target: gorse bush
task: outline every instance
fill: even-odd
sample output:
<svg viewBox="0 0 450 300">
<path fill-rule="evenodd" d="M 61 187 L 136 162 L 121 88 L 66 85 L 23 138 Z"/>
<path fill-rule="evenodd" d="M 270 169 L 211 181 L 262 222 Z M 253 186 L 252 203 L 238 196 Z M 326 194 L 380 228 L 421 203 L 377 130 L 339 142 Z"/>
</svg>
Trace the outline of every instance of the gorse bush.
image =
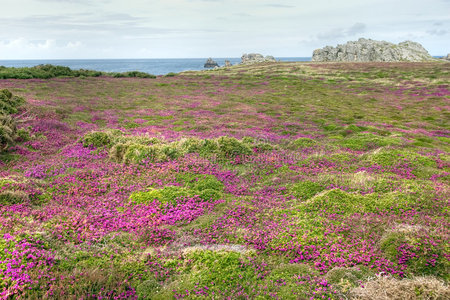
<svg viewBox="0 0 450 300">
<path fill-rule="evenodd" d="M 5 150 L 9 147 L 14 145 L 20 134 L 21 137 L 26 137 L 25 129 L 18 131 L 17 126 L 17 121 L 15 115 L 18 111 L 19 107 L 25 103 L 24 98 L 16 96 L 14 96 L 8 89 L 0 90 L 0 152 Z"/>
<path fill-rule="evenodd" d="M 14 114 L 18 112 L 18 108 L 25 103 L 25 101 L 23 97 L 16 96 L 12 94 L 9 90 L 5 89 L 1 90 L 0 91 L 0 113 L 3 114 Z"/>
<path fill-rule="evenodd" d="M 253 154 L 252 147 L 260 152 L 273 150 L 272 146 L 268 144 L 251 144 L 251 140 L 240 140 L 230 137 L 221 137 L 214 139 L 185 138 L 174 142 L 165 142 L 153 137 L 141 136 L 125 136 L 121 130 L 110 130 L 108 131 L 96 131 L 88 133 L 80 139 L 84 146 L 107 147 L 109 150 L 109 157 L 116 162 L 123 163 L 162 162 L 176 159 L 190 153 L 197 153 L 201 156 L 206 157 L 217 157 L 223 159 L 228 159 L 240 156 Z"/>
</svg>

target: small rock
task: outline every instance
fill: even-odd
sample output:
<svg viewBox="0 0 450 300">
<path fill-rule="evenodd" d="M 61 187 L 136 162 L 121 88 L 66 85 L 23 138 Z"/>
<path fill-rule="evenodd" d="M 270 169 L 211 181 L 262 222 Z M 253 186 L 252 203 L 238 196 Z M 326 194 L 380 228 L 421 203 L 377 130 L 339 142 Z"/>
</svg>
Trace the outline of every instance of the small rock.
<svg viewBox="0 0 450 300">
<path fill-rule="evenodd" d="M 219 66 L 212 58 L 208 58 L 208 59 L 204 65 L 204 68 L 210 68 L 219 67 Z"/>
<path fill-rule="evenodd" d="M 232 65 L 230 61 L 229 60 L 225 60 L 225 67 L 231 67 Z"/>
</svg>

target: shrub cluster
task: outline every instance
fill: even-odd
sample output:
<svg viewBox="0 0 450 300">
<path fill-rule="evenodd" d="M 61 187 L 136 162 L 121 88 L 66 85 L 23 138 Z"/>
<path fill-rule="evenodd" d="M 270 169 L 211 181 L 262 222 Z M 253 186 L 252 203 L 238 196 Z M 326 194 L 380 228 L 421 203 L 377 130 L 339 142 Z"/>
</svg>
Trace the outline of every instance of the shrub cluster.
<svg viewBox="0 0 450 300">
<path fill-rule="evenodd" d="M 271 147 L 263 147 L 259 144 L 253 144 L 248 140 L 239 140 L 235 138 L 225 136 L 214 139 L 185 138 L 178 141 L 167 143 L 156 138 L 152 138 L 143 136 L 126 136 L 119 130 L 112 130 L 103 132 L 96 131 L 88 133 L 80 139 L 84 146 L 107 147 L 109 150 L 109 155 L 112 160 L 121 163 L 140 163 L 144 161 L 157 162 L 161 162 L 176 159 L 190 153 L 197 153 L 204 157 L 210 157 L 214 155 L 221 159 L 228 159 L 252 154 L 254 149 L 261 151 L 271 150 Z"/>
<path fill-rule="evenodd" d="M 159 189 L 151 188 L 147 191 L 134 192 L 131 195 L 129 200 L 137 204 L 146 204 L 157 200 L 161 205 L 168 204 L 177 205 L 177 199 L 197 196 L 204 201 L 214 201 L 221 198 L 224 186 L 215 176 L 202 174 L 191 174 L 189 173 L 182 176 L 185 181 L 185 186 L 166 186 Z"/>
<path fill-rule="evenodd" d="M 17 126 L 16 117 L 13 115 L 18 112 L 18 108 L 26 102 L 23 97 L 14 96 L 8 89 L 0 90 L 0 151 L 4 151 L 9 147 L 15 144 L 16 139 L 19 137 L 19 134 L 24 135 L 22 131 L 18 131 Z"/>
<path fill-rule="evenodd" d="M 48 64 L 31 67 L 16 68 L 0 66 L 0 79 L 32 79 L 34 78 L 45 79 L 57 77 L 91 77 L 108 76 L 121 78 L 124 77 L 155 78 L 155 75 L 137 71 L 118 73 L 110 73 L 92 70 L 78 69 L 80 70 L 72 70 L 71 68 L 63 66 L 57 66 Z"/>
</svg>

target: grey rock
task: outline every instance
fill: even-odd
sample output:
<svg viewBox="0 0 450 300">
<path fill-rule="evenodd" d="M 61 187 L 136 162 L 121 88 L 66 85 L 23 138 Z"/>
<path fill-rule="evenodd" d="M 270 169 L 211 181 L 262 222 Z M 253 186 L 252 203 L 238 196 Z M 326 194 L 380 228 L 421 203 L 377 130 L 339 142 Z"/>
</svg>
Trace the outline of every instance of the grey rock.
<svg viewBox="0 0 450 300">
<path fill-rule="evenodd" d="M 230 61 L 229 60 L 225 60 L 225 67 L 231 67 L 232 65 Z"/>
<path fill-rule="evenodd" d="M 256 53 L 252 53 L 248 54 L 243 54 L 241 58 L 241 64 L 249 64 L 267 62 L 274 62 L 276 61 L 274 57 L 272 56 L 265 56 L 265 58 L 262 54 Z"/>
<path fill-rule="evenodd" d="M 446 57 L 444 57 L 445 60 L 449 60 L 450 62 L 450 52 L 449 55 L 448 53 Z"/>
<path fill-rule="evenodd" d="M 212 58 L 208 58 L 208 59 L 204 65 L 204 68 L 212 68 L 219 67 L 219 66 Z"/>
<path fill-rule="evenodd" d="M 345 44 L 340 44 L 335 47 L 327 46 L 321 49 L 317 49 L 313 51 L 312 61 L 321 62 L 331 61 L 366 62 L 372 62 L 370 61 L 381 62 L 410 61 L 431 61 L 435 59 L 418 42 L 407 41 L 396 44 L 384 41 L 377 41 L 369 39 L 360 38 L 358 41 L 350 41 Z"/>
</svg>

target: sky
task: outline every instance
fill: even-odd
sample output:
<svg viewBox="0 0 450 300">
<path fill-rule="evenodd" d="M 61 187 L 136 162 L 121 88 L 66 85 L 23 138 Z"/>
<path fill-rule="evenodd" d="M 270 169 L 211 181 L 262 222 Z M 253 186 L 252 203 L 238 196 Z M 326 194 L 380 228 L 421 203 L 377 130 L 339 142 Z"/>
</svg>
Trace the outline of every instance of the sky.
<svg viewBox="0 0 450 300">
<path fill-rule="evenodd" d="M 398 43 L 407 40 L 419 42 L 433 55 L 446 55 L 450 50 L 450 0 L 274 0 L 163 0 L 159 1 L 143 0 L 0 0 L 0 59 L 75 59 L 150 58 L 239 57 L 244 53 L 260 53 L 277 57 L 311 57 L 314 49 L 341 44 L 361 37 Z"/>
</svg>

